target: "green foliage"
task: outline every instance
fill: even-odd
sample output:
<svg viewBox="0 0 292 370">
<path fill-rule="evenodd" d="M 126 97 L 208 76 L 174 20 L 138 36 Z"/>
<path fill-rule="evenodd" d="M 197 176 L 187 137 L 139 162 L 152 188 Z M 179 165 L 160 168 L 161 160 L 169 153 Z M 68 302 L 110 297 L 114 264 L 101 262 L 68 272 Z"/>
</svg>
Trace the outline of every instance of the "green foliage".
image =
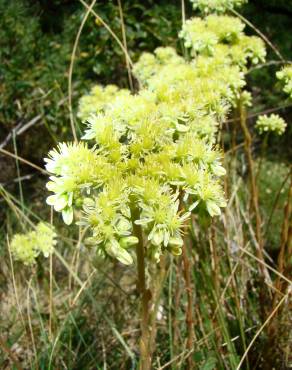
<svg viewBox="0 0 292 370">
<path fill-rule="evenodd" d="M 270 0 L 268 1 L 260 0 L 250 1 L 247 5 L 243 6 L 241 10 L 244 17 L 251 21 L 253 25 L 265 35 L 280 52 L 284 60 L 288 61 L 292 59 L 291 44 L 287 35 L 292 32 L 291 13 L 291 5 L 289 2 L 280 0 Z M 251 69 L 247 77 L 248 88 L 253 93 L 255 112 L 261 112 L 274 107 L 277 108 L 286 105 L 284 102 L 281 83 L 275 85 L 275 74 L 280 68 L 278 58 L 271 48 L 267 48 L 268 58 L 273 63 L 268 63 L 260 68 Z M 287 132 L 287 135 L 283 136 L 281 140 L 282 145 L 288 146 L 288 144 L 291 139 L 291 132 Z M 276 152 L 279 145 L 279 141 L 273 142 L 273 151 Z M 290 108 L 283 111 L 288 117 L 292 114 Z M 252 29 L 247 28 L 247 32 L 252 33 Z"/>
<path fill-rule="evenodd" d="M 285 205 L 289 188 L 288 176 L 289 174 L 289 164 L 282 162 L 278 159 L 276 162 L 273 157 L 262 159 L 261 169 L 259 176 L 259 186 L 260 200 L 264 217 L 270 223 L 264 228 L 267 241 L 267 249 L 274 253 L 278 249 L 281 242 L 281 234 L 279 230 L 283 220 Z"/>
<path fill-rule="evenodd" d="M 4 1 L 0 3 L 1 19 L 1 61 L 2 88 L 0 92 L 1 96 L 0 118 L 3 124 L 8 128 L 14 125 L 16 121 L 31 118 L 38 114 L 51 113 L 46 116 L 46 122 L 56 128 L 56 117 L 60 115 L 64 116 L 65 112 L 60 103 L 65 80 L 65 73 L 70 54 L 71 46 L 65 38 L 65 45 L 61 46 L 61 37 L 50 38 L 50 36 L 42 33 L 40 22 L 38 16 L 31 17 L 31 12 L 37 12 L 34 8 L 30 8 L 21 1 Z"/>
</svg>

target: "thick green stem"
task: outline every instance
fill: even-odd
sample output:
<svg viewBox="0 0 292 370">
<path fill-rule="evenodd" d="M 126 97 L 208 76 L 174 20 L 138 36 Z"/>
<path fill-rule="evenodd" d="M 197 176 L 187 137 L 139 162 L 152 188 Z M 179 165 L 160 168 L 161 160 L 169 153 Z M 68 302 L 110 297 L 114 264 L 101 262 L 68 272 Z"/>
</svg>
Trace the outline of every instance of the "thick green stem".
<svg viewBox="0 0 292 370">
<path fill-rule="evenodd" d="M 149 318 L 149 312 L 151 296 L 150 291 L 146 288 L 145 267 L 145 257 L 143 237 L 141 226 L 134 224 L 134 233 L 139 241 L 136 247 L 137 262 L 138 282 L 138 287 L 140 295 L 141 301 L 141 328 L 140 349 L 140 353 L 141 357 L 140 362 L 140 370 L 151 370 L 151 360 L 150 341 Z M 138 219 L 138 216 L 133 218 Z"/>
</svg>

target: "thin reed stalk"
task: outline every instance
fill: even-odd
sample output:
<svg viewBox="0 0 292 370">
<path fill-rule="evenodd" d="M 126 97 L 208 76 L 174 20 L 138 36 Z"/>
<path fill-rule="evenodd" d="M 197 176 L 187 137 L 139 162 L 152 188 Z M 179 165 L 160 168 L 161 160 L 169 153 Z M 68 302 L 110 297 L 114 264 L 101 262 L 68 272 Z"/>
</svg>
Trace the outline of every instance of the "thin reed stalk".
<svg viewBox="0 0 292 370">
<path fill-rule="evenodd" d="M 121 0 L 117 0 L 118 2 L 119 13 L 120 17 L 121 25 L 122 37 L 123 45 L 126 51 L 128 52 L 127 44 L 126 31 L 123 13 L 122 5 Z M 130 89 L 133 93 L 134 90 L 134 87 L 133 82 L 131 68 L 129 61 L 126 55 L 125 56 L 125 60 L 128 76 L 128 78 Z"/>
<path fill-rule="evenodd" d="M 287 199 L 286 205 L 284 209 L 284 218 L 282 227 L 281 238 L 281 243 L 277 264 L 278 262 L 277 270 L 279 273 L 284 275 L 287 267 L 287 262 L 291 256 L 289 253 L 289 242 L 291 242 L 291 233 L 288 232 L 291 227 L 292 205 L 292 170 L 291 172 L 291 181 Z M 276 305 L 278 300 L 279 295 L 278 291 L 284 293 L 287 286 L 287 282 L 283 281 L 278 274 L 274 285 L 276 289 L 274 294 L 273 301 L 273 309 Z"/>
<path fill-rule="evenodd" d="M 247 160 L 248 164 L 250 180 L 251 190 L 251 204 L 255 215 L 256 231 L 256 238 L 258 245 L 257 251 L 257 255 L 260 260 L 264 261 L 263 250 L 263 245 L 261 227 L 262 221 L 259 207 L 258 192 L 254 167 L 254 163 L 252 155 L 252 142 L 250 133 L 247 125 L 246 118 L 246 110 L 243 104 L 242 100 L 240 100 L 239 107 L 239 111 L 240 123 L 244 136 L 245 143 L 244 147 Z M 264 270 L 261 264 L 260 267 L 263 277 L 264 275 Z"/>
<path fill-rule="evenodd" d="M 263 324 L 256 333 L 246 350 L 241 359 L 237 367 L 236 366 L 236 370 L 240 370 L 243 363 L 247 355 L 257 338 L 268 324 L 269 324 L 270 321 L 276 313 L 280 307 L 288 297 L 289 295 L 289 293 L 287 293 L 280 301 L 268 317 Z"/>
<path fill-rule="evenodd" d="M 87 9 L 81 23 L 76 36 L 71 56 L 69 71 L 68 76 L 68 103 L 69 109 L 70 123 L 73 136 L 75 142 L 77 142 L 77 136 L 76 131 L 73 114 L 72 103 L 72 79 L 74 64 L 77 49 L 82 31 L 90 13 L 94 6 L 97 0 L 93 0 L 91 4 Z"/>
</svg>

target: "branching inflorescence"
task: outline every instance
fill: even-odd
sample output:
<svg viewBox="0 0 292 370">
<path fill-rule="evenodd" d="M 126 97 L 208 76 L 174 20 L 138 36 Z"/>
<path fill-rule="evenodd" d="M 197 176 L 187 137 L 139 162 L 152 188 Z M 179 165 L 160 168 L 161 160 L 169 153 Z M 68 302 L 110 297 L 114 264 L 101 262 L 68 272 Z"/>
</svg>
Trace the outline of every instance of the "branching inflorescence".
<svg viewBox="0 0 292 370">
<path fill-rule="evenodd" d="M 99 255 L 113 257 L 125 264 L 131 264 L 133 260 L 132 248 L 138 241 L 133 225 L 141 225 L 146 241 L 146 256 L 158 261 L 164 250 L 179 256 L 183 244 L 182 233 L 185 222 L 191 214 L 215 216 L 220 214 L 226 203 L 220 179 L 226 172 L 221 163 L 222 155 L 216 143 L 216 134 L 231 107 L 236 105 L 241 92 L 245 84 L 244 73 L 247 64 L 264 61 L 265 49 L 261 40 L 255 37 L 248 37 L 243 34 L 244 24 L 236 18 L 223 15 L 210 15 L 205 18 L 194 18 L 187 21 L 180 34 L 194 59 L 187 61 L 171 47 L 158 47 L 154 53 L 143 53 L 134 67 L 134 73 L 142 87 L 136 95 L 112 85 L 105 87 L 95 86 L 88 95 L 81 98 L 78 115 L 86 125 L 85 133 L 82 139 L 93 143 L 62 143 L 48 154 L 46 168 L 52 175 L 46 187 L 55 194 L 48 197 L 47 202 L 63 215 L 64 223 L 72 224 L 74 209 L 79 224 L 86 226 L 91 234 L 87 240 L 89 244 L 95 246 Z M 179 206 L 181 199 L 184 203 L 183 211 Z"/>
</svg>

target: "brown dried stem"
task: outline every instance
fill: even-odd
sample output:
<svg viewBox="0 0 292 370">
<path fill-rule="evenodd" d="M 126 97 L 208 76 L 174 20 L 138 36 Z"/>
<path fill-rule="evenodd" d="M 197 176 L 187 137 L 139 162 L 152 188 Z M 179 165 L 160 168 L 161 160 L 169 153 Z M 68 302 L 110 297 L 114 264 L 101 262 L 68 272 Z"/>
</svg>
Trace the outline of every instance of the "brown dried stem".
<svg viewBox="0 0 292 370">
<path fill-rule="evenodd" d="M 252 143 L 251 137 L 246 121 L 246 110 L 241 100 L 240 99 L 239 108 L 240 123 L 244 136 L 245 143 L 244 147 L 249 169 L 250 180 L 251 190 L 251 201 L 252 201 L 251 205 L 255 215 L 256 229 L 256 238 L 258 245 L 257 252 L 257 256 L 260 260 L 264 261 L 263 250 L 263 245 L 261 229 L 261 223 L 262 223 L 260 214 L 258 196 L 258 192 L 254 167 L 254 162 L 252 156 L 252 151 L 251 147 Z M 264 271 L 262 265 L 259 266 L 264 276 Z"/>
</svg>

